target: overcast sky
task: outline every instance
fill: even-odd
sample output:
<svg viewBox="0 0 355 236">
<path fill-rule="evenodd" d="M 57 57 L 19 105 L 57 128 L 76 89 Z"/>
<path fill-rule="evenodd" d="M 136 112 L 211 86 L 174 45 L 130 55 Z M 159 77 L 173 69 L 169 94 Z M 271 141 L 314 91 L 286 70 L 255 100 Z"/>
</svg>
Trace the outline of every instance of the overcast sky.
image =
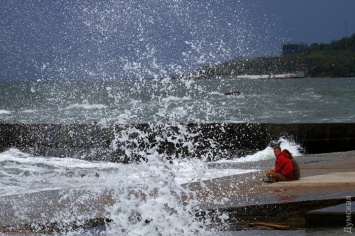
<svg viewBox="0 0 355 236">
<path fill-rule="evenodd" d="M 327 43 L 355 33 L 355 0 L 206 0 L 202 1 L 182 0 L 171 1 L 163 0 L 132 0 L 128 1 L 108 0 L 98 1 L 90 0 L 0 0 L 0 57 L 0 80 L 19 77 L 34 78 L 55 76 L 64 78 L 102 75 L 117 76 L 123 71 L 126 77 L 141 74 L 152 76 L 167 73 L 187 71 L 206 63 L 216 63 L 236 57 L 249 57 L 271 55 L 279 55 L 282 43 Z"/>
<path fill-rule="evenodd" d="M 327 43 L 345 37 L 347 33 L 349 36 L 355 33 L 355 0 L 289 0 L 258 0 L 257 7 L 263 11 L 268 19 L 275 22 L 277 26 L 282 27 L 281 31 L 282 37 L 291 42 L 304 42 L 308 44 L 315 43 Z"/>
</svg>

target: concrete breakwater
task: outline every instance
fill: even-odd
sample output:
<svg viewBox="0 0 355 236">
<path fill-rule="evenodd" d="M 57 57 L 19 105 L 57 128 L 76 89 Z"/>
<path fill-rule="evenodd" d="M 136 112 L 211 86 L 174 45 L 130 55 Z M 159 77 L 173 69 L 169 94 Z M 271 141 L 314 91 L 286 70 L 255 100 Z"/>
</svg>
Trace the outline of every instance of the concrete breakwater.
<svg viewBox="0 0 355 236">
<path fill-rule="evenodd" d="M 355 123 L 274 124 L 246 123 L 229 123 L 215 124 L 205 123 L 203 124 L 140 124 L 103 126 L 92 124 L 0 124 L 0 150 L 3 151 L 9 148 L 14 147 L 26 152 L 43 156 L 74 157 L 92 160 L 102 160 L 128 163 L 142 158 L 141 153 L 165 153 L 171 158 L 182 158 L 188 156 L 203 158 L 210 160 L 251 153 L 265 148 L 272 143 L 276 142 L 281 136 L 290 139 L 301 145 L 306 153 L 322 153 L 355 150 Z"/>
</svg>

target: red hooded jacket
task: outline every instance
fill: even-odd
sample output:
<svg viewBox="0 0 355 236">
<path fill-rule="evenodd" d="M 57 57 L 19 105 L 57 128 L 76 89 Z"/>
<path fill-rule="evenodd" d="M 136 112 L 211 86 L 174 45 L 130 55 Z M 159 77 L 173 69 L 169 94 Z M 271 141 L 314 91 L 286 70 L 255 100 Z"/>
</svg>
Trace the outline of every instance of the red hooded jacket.
<svg viewBox="0 0 355 236">
<path fill-rule="evenodd" d="M 293 166 L 291 161 L 287 153 L 283 151 L 276 157 L 276 159 L 274 171 L 282 174 L 287 178 L 291 180 L 293 177 Z"/>
</svg>

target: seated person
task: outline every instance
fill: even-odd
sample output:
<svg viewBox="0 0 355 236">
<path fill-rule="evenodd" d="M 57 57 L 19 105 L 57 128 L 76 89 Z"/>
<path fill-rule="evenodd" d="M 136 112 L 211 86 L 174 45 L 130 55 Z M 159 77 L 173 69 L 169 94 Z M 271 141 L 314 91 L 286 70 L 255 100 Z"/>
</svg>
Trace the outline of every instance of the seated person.
<svg viewBox="0 0 355 236">
<path fill-rule="evenodd" d="M 288 154 L 292 164 L 293 168 L 293 180 L 299 180 L 300 178 L 300 167 L 298 163 L 293 157 L 291 153 L 286 149 L 282 150 L 284 151 Z"/>
<path fill-rule="evenodd" d="M 269 170 L 265 173 L 268 178 L 268 182 L 288 181 L 293 179 L 293 166 L 288 154 L 284 151 L 281 151 L 281 149 L 279 146 L 275 147 L 274 148 L 274 153 L 276 158 L 275 165 L 274 169 Z"/>
</svg>

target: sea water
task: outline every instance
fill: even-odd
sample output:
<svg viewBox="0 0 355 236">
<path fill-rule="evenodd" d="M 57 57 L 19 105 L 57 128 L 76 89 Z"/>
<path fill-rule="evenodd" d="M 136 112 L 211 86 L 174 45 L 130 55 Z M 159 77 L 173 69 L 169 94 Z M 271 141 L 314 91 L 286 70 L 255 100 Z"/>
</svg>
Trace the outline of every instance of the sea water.
<svg viewBox="0 0 355 236">
<path fill-rule="evenodd" d="M 354 122 L 354 112 L 355 78 L 295 79 L 264 79 L 260 80 L 226 79 L 211 79 L 202 80 L 104 80 L 4 82 L 1 86 L 1 115 L 2 123 L 62 123 L 66 124 L 95 123 L 104 126 L 110 124 L 148 123 L 153 124 L 222 122 L 267 122 L 271 123 Z M 105 213 L 113 221 L 99 234 L 106 235 L 207 235 L 225 234 L 216 228 L 208 227 L 209 223 L 197 221 L 193 213 L 197 210 L 200 203 L 193 199 L 187 204 L 182 202 L 179 196 L 191 194 L 180 185 L 196 181 L 201 181 L 231 175 L 260 171 L 258 168 L 245 169 L 239 168 L 221 170 L 210 168 L 204 158 L 196 159 L 187 157 L 183 160 L 175 160 L 168 162 L 169 157 L 154 150 L 146 150 L 138 154 L 147 158 L 148 162 L 128 164 L 90 161 L 80 159 L 36 156 L 12 148 L 0 153 L 0 196 L 4 197 L 18 194 L 33 193 L 54 190 L 85 189 L 95 196 L 109 191 L 114 199 L 119 199 L 116 204 L 107 207 Z M 266 146 L 265 149 L 248 156 L 224 160 L 218 162 L 253 162 L 274 158 L 272 148 Z M 302 155 L 300 146 L 288 140 L 280 139 L 281 147 L 289 149 L 295 156 Z M 63 209 L 63 213 L 51 219 L 58 222 L 64 221 L 73 209 Z M 148 197 L 144 200 L 128 196 L 130 191 L 142 192 Z M 66 233 L 79 235 L 91 233 L 74 229 Z M 238 95 L 224 95 L 232 91 L 239 91 Z M 31 219 L 25 213 L 22 218 Z M 146 224 L 144 219 L 148 219 L 150 223 Z"/>
<path fill-rule="evenodd" d="M 298 123 L 355 122 L 354 110 L 355 84 L 355 78 L 256 79 L 228 79 L 216 78 L 193 80 L 154 79 L 111 79 L 104 80 L 45 81 L 32 81 L 2 82 L 0 88 L 0 121 L 7 123 L 45 123 L 49 124 L 97 123 L 102 124 L 167 123 L 229 122 L 233 123 L 248 122 L 273 123 Z M 230 92 L 238 92 L 238 95 L 224 95 Z"/>
</svg>

